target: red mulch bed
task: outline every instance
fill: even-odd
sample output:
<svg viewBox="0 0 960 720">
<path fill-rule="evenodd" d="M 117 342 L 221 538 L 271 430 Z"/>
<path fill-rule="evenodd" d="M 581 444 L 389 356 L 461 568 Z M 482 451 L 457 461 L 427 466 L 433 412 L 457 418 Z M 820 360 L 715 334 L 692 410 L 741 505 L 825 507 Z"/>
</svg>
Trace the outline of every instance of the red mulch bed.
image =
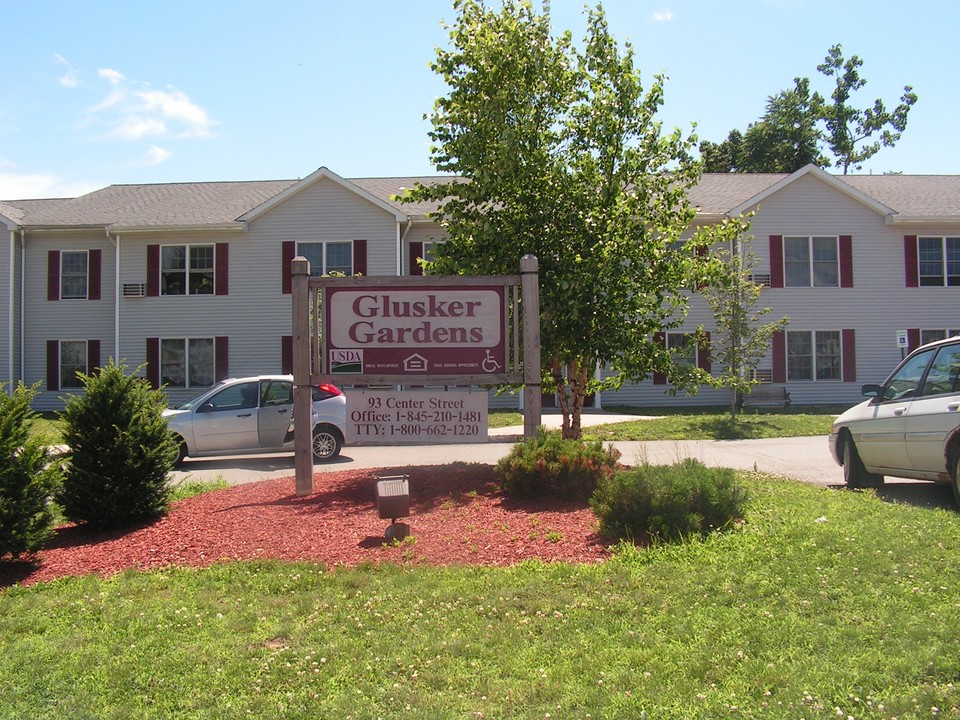
<svg viewBox="0 0 960 720">
<path fill-rule="evenodd" d="M 26 585 L 70 575 L 94 574 L 106 577 L 128 568 L 145 569 L 169 566 L 206 566 L 219 562 L 265 558 L 351 566 L 367 561 L 428 565 L 466 564 L 511 565 L 526 559 L 592 563 L 608 558 L 609 541 L 596 534 L 597 519 L 586 502 L 557 499 L 514 501 L 502 495 L 490 465 L 460 463 L 446 466 L 425 466 L 314 474 L 314 493 L 297 498 L 294 477 L 256 482 L 207 493 L 175 504 L 166 518 L 126 531 L 103 532 L 70 525 L 62 527 L 31 562 L 0 562 L 0 588 L 17 583 Z M 411 507 L 408 522 L 412 540 L 391 546 L 385 543 L 384 532 L 391 521 L 378 518 L 375 495 L 375 475 L 409 474 Z"/>
</svg>

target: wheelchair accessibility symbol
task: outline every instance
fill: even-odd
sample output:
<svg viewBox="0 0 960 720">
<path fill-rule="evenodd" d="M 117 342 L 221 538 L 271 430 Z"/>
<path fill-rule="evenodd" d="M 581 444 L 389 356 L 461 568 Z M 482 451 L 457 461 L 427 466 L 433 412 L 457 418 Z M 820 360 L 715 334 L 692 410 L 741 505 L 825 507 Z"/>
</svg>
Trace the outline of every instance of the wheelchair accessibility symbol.
<svg viewBox="0 0 960 720">
<path fill-rule="evenodd" d="M 492 355 L 490 349 L 485 349 L 485 358 L 484 358 L 481 365 L 484 372 L 491 373 L 495 372 L 501 368 L 501 366 Z"/>
</svg>

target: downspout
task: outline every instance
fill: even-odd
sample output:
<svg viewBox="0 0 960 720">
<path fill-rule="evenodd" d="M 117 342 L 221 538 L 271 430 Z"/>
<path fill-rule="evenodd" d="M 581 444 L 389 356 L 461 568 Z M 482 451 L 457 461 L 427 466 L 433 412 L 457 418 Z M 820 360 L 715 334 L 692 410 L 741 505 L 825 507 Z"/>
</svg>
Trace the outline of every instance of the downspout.
<svg viewBox="0 0 960 720">
<path fill-rule="evenodd" d="M 25 238 L 25 230 L 21 227 L 20 267 L 20 313 L 19 336 L 19 380 L 25 380 L 25 366 L 24 353 L 25 345 L 25 266 L 26 261 Z"/>
<path fill-rule="evenodd" d="M 115 247 L 114 293 L 115 297 L 114 322 L 114 341 L 113 345 L 114 349 L 113 356 L 115 363 L 120 363 L 119 346 L 120 305 L 120 237 L 118 234 L 115 239 L 110 236 L 109 228 L 104 228 L 107 238 Z"/>
<path fill-rule="evenodd" d="M 9 294 L 8 323 L 9 332 L 8 345 L 8 376 L 10 384 L 9 392 L 12 392 L 14 383 L 14 349 L 15 345 L 14 336 L 14 306 L 16 285 L 15 281 L 16 277 L 15 273 L 16 243 L 16 230 L 10 230 L 10 264 L 9 279 L 10 283 Z"/>
<path fill-rule="evenodd" d="M 412 218 L 408 216 L 406 221 L 406 225 L 402 232 L 400 230 L 400 223 L 397 224 L 397 274 L 398 277 L 402 275 L 403 249 L 402 243 L 412 226 Z"/>
</svg>

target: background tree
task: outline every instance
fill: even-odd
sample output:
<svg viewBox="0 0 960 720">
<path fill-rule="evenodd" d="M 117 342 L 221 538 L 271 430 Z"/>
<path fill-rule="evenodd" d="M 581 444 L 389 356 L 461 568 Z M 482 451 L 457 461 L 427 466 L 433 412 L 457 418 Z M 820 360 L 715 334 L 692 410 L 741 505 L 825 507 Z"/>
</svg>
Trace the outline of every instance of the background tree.
<svg viewBox="0 0 960 720">
<path fill-rule="evenodd" d="M 0 385 L 0 559 L 8 555 L 15 559 L 28 552 L 39 550 L 52 532 L 53 516 L 50 502 L 60 480 L 59 464 L 51 462 L 48 446 L 30 432 L 37 415 L 30 407 L 37 390 L 19 383 L 11 395 L 7 395 Z"/>
<path fill-rule="evenodd" d="M 851 96 L 865 85 L 867 81 L 860 77 L 858 69 L 864 62 L 855 54 L 847 61 L 842 57 L 842 45 L 838 44 L 830 48 L 824 62 L 817 69 L 826 76 L 835 78 L 835 88 L 831 95 L 832 102 L 821 101 L 816 109 L 819 117 L 825 122 L 826 130 L 825 138 L 836 159 L 835 163 L 846 174 L 851 166 L 859 170 L 864 161 L 872 157 L 883 147 L 891 147 L 898 141 L 906 127 L 909 110 L 918 100 L 910 85 L 905 86 L 900 104 L 893 111 L 888 111 L 880 99 L 875 100 L 872 107 L 861 109 L 853 107 L 850 103 Z M 869 139 L 879 132 L 879 139 L 869 143 Z"/>
<path fill-rule="evenodd" d="M 710 346 L 714 369 L 714 386 L 729 388 L 731 392 L 730 411 L 732 420 L 736 420 L 742 398 L 759 382 L 752 373 L 768 352 L 773 334 L 786 326 L 789 321 L 786 317 L 767 323 L 760 322 L 772 309 L 768 307 L 757 308 L 764 287 L 752 280 L 752 271 L 756 260 L 742 240 L 748 226 L 743 220 L 728 220 L 721 228 L 721 232 L 729 242 L 727 251 L 722 254 L 729 269 L 708 286 L 701 288 L 701 294 L 712 312 L 715 328 L 711 336 Z"/>
<path fill-rule="evenodd" d="M 99 527 L 119 527 L 160 516 L 166 511 L 169 499 L 168 474 L 178 453 L 178 443 L 162 414 L 167 402 L 164 392 L 152 389 L 145 379 L 127 374 L 124 367 L 111 363 L 90 376 L 78 372 L 85 393 L 69 397 L 62 415 L 64 422 L 64 441 L 69 448 L 69 461 L 60 498 L 66 516 L 73 521 Z"/>
<path fill-rule="evenodd" d="M 701 141 L 700 152 L 705 172 L 764 172 L 791 173 L 811 163 L 824 167 L 842 167 L 845 175 L 851 166 L 857 169 L 883 147 L 893 146 L 900 138 L 906 126 L 908 112 L 917 99 L 910 86 L 906 86 L 899 106 L 889 113 L 881 100 L 876 100 L 871 108 L 860 110 L 850 105 L 851 95 L 867 83 L 859 75 L 858 69 L 864 62 L 855 55 L 844 61 L 840 44 L 831 47 L 825 60 L 817 69 L 825 75 L 837 79 L 829 102 L 817 92 L 811 92 L 810 79 L 797 77 L 792 88 L 769 97 L 763 117 L 744 131 L 732 130 L 721 144 Z M 866 142 L 876 133 L 880 133 L 878 141 Z"/>
<path fill-rule="evenodd" d="M 580 437 L 580 416 L 586 394 L 662 371 L 680 388 L 694 389 L 706 378 L 700 369 L 675 364 L 653 333 L 682 324 L 691 290 L 709 265 L 698 250 L 712 242 L 706 230 L 684 244 L 678 242 L 696 214 L 687 199 L 687 191 L 699 178 L 699 167 L 692 155 L 694 139 L 677 130 L 664 134 L 656 116 L 663 101 L 663 77 L 656 76 L 650 88 L 644 91 L 629 44 L 622 51 L 611 36 L 601 6 L 589 12 L 582 52 L 574 48 L 569 32 L 552 37 L 548 5 L 541 15 L 528 2 L 505 0 L 495 12 L 476 0 L 456 0 L 457 22 L 451 27 L 449 49 L 438 49 L 432 68 L 446 80 L 450 93 L 436 101 L 431 117 L 432 161 L 439 171 L 456 173 L 459 179 L 414 187 L 406 199 L 440 203 L 435 214 L 447 234 L 427 271 L 436 274 L 515 274 L 523 254 L 535 254 L 540 262 L 542 373 L 545 389 L 557 389 L 563 416 L 563 437 Z M 611 370 L 603 381 L 593 377 L 599 365 Z"/>
</svg>

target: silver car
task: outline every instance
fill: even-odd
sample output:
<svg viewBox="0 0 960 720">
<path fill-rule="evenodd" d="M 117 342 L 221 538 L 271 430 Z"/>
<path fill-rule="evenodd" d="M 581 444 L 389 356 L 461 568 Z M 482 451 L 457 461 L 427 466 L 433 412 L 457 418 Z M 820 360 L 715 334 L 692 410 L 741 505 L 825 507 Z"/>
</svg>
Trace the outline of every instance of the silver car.
<svg viewBox="0 0 960 720">
<path fill-rule="evenodd" d="M 960 359 L 960 336 L 922 346 L 908 355 L 881 385 L 863 385 L 862 394 L 870 398 L 843 413 L 834 422 L 829 439 L 831 454 L 843 468 L 845 481 L 850 488 L 880 484 L 886 475 L 952 484 L 955 497 L 960 505 Z"/>
<path fill-rule="evenodd" d="M 186 457 L 194 458 L 224 455 L 293 451 L 293 382 L 291 376 L 271 375 L 223 380 L 176 407 L 167 409 L 162 413 L 180 439 L 179 465 Z M 313 437 L 312 446 L 314 459 L 318 461 L 330 460 L 339 454 L 344 441 L 346 399 L 336 386 L 325 384 L 312 388 L 313 404 L 312 415 Z"/>
</svg>

